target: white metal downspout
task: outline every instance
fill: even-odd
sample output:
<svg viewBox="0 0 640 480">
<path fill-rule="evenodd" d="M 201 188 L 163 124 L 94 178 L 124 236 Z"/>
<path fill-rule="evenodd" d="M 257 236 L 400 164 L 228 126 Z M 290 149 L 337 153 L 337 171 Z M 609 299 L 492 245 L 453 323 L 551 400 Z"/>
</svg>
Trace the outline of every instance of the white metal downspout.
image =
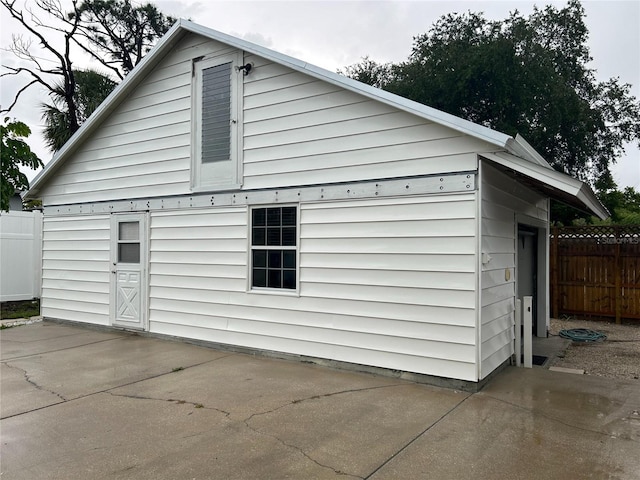
<svg viewBox="0 0 640 480">
<path fill-rule="evenodd" d="M 550 245 L 551 221 L 551 199 L 547 197 L 547 225 L 545 231 L 545 287 L 545 312 L 547 336 L 550 329 L 551 306 L 550 297 L 550 287 L 551 283 L 550 272 L 551 274 L 550 265 Z"/>
<path fill-rule="evenodd" d="M 477 188 L 475 192 L 476 196 L 476 224 L 475 228 L 476 240 L 476 293 L 475 297 L 476 325 L 476 381 L 480 380 L 482 376 L 482 337 L 481 333 L 482 327 L 482 314 L 481 310 L 482 306 L 482 235 L 482 201 L 483 197 L 482 192 L 483 179 L 482 170 L 482 163 L 477 155 L 478 176 L 476 180 Z"/>
</svg>

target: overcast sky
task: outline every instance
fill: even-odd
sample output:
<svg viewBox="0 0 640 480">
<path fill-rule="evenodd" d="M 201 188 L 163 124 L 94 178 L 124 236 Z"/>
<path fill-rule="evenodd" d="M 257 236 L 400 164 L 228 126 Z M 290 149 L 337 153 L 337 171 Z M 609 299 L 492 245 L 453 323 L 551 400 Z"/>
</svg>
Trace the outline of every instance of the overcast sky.
<svg viewBox="0 0 640 480">
<path fill-rule="evenodd" d="M 379 62 L 398 62 L 406 59 L 411 50 L 414 36 L 425 33 L 440 16 L 451 12 L 482 11 L 490 19 L 505 19 L 515 8 L 527 17 L 535 5 L 541 7 L 550 3 L 561 9 L 567 2 L 518 0 L 502 1 L 324 1 L 318 2 L 296 1 L 279 2 L 265 1 L 218 1 L 156 0 L 156 4 L 163 13 L 190 19 L 199 24 L 248 40 L 332 71 L 357 62 L 366 55 Z M 599 80 L 617 77 L 633 86 L 632 94 L 640 98 L 640 0 L 602 0 L 598 1 L 583 1 L 590 36 L 589 43 L 593 67 Z M 45 98 L 42 91 L 34 87 L 20 101 L 10 115 L 29 124 L 35 133 L 27 141 L 46 163 L 51 156 L 42 143 L 39 105 Z M 628 145 L 627 154 L 613 169 L 615 179 L 620 187 L 632 186 L 640 190 L 640 149 L 635 145 Z M 10 43 L 12 33 L 22 33 L 19 25 L 12 21 L 3 6 L 1 12 L 1 42 L 4 48 Z M 0 102 L 4 108 L 10 104 L 17 89 L 27 82 L 5 77 L 2 81 Z M 2 51 L 2 64 L 16 64 L 12 55 Z"/>
</svg>

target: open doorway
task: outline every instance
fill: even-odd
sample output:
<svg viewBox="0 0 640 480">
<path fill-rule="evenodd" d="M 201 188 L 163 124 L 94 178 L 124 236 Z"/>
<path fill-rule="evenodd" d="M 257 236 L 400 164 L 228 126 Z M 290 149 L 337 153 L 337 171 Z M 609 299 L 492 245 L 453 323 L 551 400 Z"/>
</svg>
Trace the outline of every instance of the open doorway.
<svg viewBox="0 0 640 480">
<path fill-rule="evenodd" d="M 519 223 L 517 235 L 517 275 L 516 279 L 517 291 L 517 298 L 521 299 L 525 296 L 533 296 L 532 307 L 532 332 L 522 332 L 526 334 L 532 334 L 539 337 L 547 337 L 547 299 L 548 295 L 547 274 L 547 245 L 546 228 Z"/>
<path fill-rule="evenodd" d="M 536 334 L 537 330 L 537 245 L 537 229 L 519 224 L 518 229 L 517 252 L 518 259 L 517 284 L 517 298 L 521 299 L 526 296 L 533 296 L 532 308 L 532 314 L 533 332 L 524 332 L 525 335 L 531 333 Z"/>
</svg>

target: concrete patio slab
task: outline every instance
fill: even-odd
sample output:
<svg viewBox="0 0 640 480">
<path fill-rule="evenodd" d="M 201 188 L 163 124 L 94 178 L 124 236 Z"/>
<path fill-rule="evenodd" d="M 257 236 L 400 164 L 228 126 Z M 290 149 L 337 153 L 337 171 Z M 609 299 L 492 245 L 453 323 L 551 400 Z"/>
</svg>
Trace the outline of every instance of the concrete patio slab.
<svg viewBox="0 0 640 480">
<path fill-rule="evenodd" d="M 17 351 L 12 358 L 3 359 L 3 375 L 0 381 L 2 392 L 2 401 L 0 405 L 0 418 L 29 411 L 43 402 L 57 403 L 103 391 L 213 360 L 227 354 L 210 349 L 189 345 L 180 342 L 166 341 L 121 333 L 115 335 L 104 332 L 92 331 L 85 335 L 78 335 L 84 329 L 68 327 L 50 329 L 53 335 L 49 347 L 41 334 L 50 324 L 44 323 L 42 329 L 31 325 L 4 330 L 1 336 L 3 351 L 6 343 L 16 349 L 15 337 L 19 337 L 29 355 L 21 357 Z M 32 342 L 24 341 L 24 333 L 31 329 L 35 331 L 36 340 Z M 25 401 L 25 388 L 32 392 L 37 389 L 37 394 Z M 15 381 L 21 377 L 23 382 Z M 70 334 L 75 329 L 76 335 Z"/>
<path fill-rule="evenodd" d="M 2 462 L 0 469 L 4 479 L 197 479 L 290 478 L 461 479 L 596 478 L 638 479 L 640 463 L 640 383 L 566 374 L 542 369 L 506 369 L 478 393 L 472 394 L 386 377 L 339 370 L 285 360 L 215 350 L 182 343 L 117 332 L 102 332 L 64 325 L 47 328 L 29 325 L 1 331 L 1 348 L 21 342 L 32 355 L 15 354 L 2 362 Z M 61 338 L 94 334 L 89 343 L 59 349 Z M 33 354 L 36 342 L 41 353 Z"/>
<path fill-rule="evenodd" d="M 0 411 L 0 418 L 3 418 L 53 405 L 65 401 L 60 396 L 53 392 L 46 390 L 31 382 L 26 371 L 19 368 L 3 363 L 0 366 L 0 390 L 1 394 Z"/>
<path fill-rule="evenodd" d="M 640 419 L 636 423 L 633 412 L 640 406 L 640 386 L 614 380 L 551 372 L 541 369 L 523 369 L 509 368 L 482 391 L 468 398 L 441 421 L 371 477 L 376 480 L 404 478 L 469 479 L 595 478 L 640 479 Z"/>
<path fill-rule="evenodd" d="M 201 404 L 228 412 L 231 418 L 240 420 L 256 414 L 261 414 L 312 399 L 355 392 L 415 384 L 393 378 L 335 370 L 314 365 L 305 365 L 291 361 L 227 352 L 226 356 L 219 358 L 214 361 L 176 372 L 170 378 L 163 376 L 112 390 L 113 395 L 129 395 L 167 400 L 176 399 Z M 459 397 L 451 390 L 437 390 L 453 398 L 456 404 Z"/>
<path fill-rule="evenodd" d="M 0 353 L 0 359 L 4 360 L 60 350 L 104 341 L 130 335 L 115 331 L 109 332 L 85 329 L 48 322 L 40 322 L 32 324 L 0 330 L 0 337 L 2 341 L 2 349 Z M 26 326 L 30 328 L 22 328 Z"/>
</svg>

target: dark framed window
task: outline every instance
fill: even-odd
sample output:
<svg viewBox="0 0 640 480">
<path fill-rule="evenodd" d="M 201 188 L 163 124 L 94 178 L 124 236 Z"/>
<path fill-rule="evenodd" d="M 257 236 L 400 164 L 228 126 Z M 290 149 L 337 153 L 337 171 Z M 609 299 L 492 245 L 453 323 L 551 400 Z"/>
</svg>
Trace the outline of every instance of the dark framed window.
<svg viewBox="0 0 640 480">
<path fill-rule="evenodd" d="M 255 208 L 251 209 L 251 286 L 257 288 L 271 288 L 295 290 L 297 286 L 297 207 L 293 206 Z"/>
</svg>

